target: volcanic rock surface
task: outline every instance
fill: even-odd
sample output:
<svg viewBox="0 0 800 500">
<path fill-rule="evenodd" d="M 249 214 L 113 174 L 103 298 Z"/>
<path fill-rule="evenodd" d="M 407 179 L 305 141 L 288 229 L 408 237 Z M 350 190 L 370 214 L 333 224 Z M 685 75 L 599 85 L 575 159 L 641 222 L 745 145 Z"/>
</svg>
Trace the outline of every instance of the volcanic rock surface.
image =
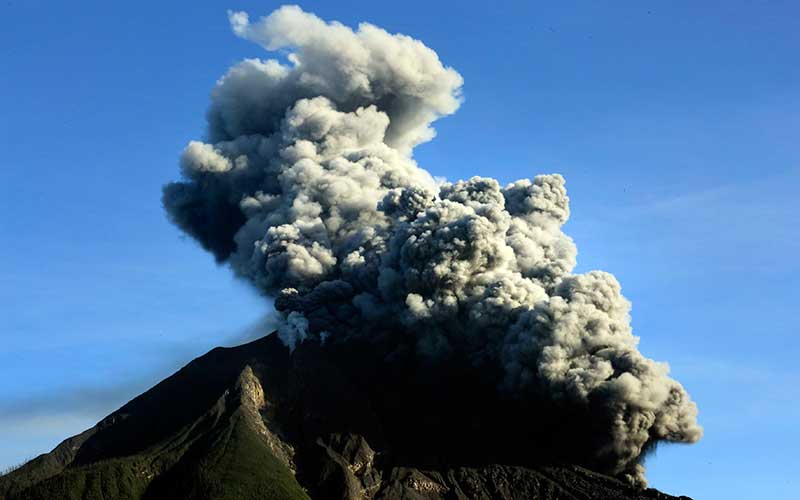
<svg viewBox="0 0 800 500">
<path fill-rule="evenodd" d="M 0 500 L 106 499 L 383 499 L 675 499 L 654 489 L 638 490 L 620 481 L 566 461 L 568 457 L 559 455 L 560 444 L 547 439 L 552 423 L 530 418 L 537 412 L 497 398 L 471 370 L 449 366 L 436 378 L 429 367 L 419 371 L 405 359 L 367 363 L 357 347 L 302 343 L 291 353 L 274 334 L 235 348 L 215 348 L 99 422 L 96 426 L 63 442 L 51 452 L 38 457 L 0 479 Z M 531 455 L 531 446 L 540 451 Z"/>
</svg>

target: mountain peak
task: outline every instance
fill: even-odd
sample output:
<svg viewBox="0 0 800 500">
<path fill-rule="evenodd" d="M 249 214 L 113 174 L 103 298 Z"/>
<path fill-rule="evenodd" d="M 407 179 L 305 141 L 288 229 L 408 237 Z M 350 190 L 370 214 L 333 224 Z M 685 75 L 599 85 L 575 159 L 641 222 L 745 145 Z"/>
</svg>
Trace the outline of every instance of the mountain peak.
<svg viewBox="0 0 800 500">
<path fill-rule="evenodd" d="M 443 430 L 448 417 L 440 408 L 449 404 L 461 404 L 458 395 L 440 394 L 441 404 L 432 404 L 430 393 L 413 385 L 386 384 L 387 390 L 404 390 L 391 399 L 406 406 L 392 408 L 378 395 L 369 393 L 358 380 L 370 371 L 355 366 L 352 353 L 343 354 L 319 345 L 303 344 L 291 353 L 274 334 L 242 346 L 213 349 L 99 422 L 95 427 L 65 441 L 53 450 L 0 479 L 0 500 L 71 498 L 80 499 L 305 499 L 487 499 L 672 499 L 656 490 L 638 490 L 618 480 L 556 459 L 551 462 L 523 463 L 513 452 L 505 459 L 486 443 L 503 434 L 481 427 L 479 418 L 472 433 L 465 433 L 458 424 L 451 435 Z"/>
</svg>

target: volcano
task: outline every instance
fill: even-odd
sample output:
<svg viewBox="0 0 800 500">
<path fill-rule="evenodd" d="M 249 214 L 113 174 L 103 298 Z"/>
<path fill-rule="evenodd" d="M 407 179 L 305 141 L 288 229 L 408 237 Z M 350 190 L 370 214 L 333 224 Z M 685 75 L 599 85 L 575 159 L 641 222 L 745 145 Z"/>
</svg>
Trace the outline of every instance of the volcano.
<svg viewBox="0 0 800 500">
<path fill-rule="evenodd" d="M 0 478 L 0 500 L 109 499 L 384 499 L 676 499 L 653 489 L 639 489 L 569 461 L 559 450 L 575 448 L 575 441 L 560 446 L 558 433 L 537 433 L 530 428 L 554 428 L 531 423 L 537 413 L 555 414 L 517 407 L 511 402 L 487 396 L 496 392 L 484 387 L 471 370 L 449 366 L 438 375 L 429 368 L 423 370 L 404 359 L 387 359 L 370 364 L 360 351 L 374 346 L 303 343 L 292 351 L 274 334 L 237 347 L 213 349 L 100 421 L 97 425 Z M 540 451 L 533 457 L 516 449 L 522 441 Z"/>
</svg>

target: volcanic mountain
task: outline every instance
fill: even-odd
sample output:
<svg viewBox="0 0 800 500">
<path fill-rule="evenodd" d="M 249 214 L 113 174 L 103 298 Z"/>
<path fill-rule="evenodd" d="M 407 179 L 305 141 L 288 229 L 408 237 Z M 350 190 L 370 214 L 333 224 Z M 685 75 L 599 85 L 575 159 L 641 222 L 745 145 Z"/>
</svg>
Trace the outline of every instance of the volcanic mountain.
<svg viewBox="0 0 800 500">
<path fill-rule="evenodd" d="M 534 412 L 497 398 L 471 371 L 450 366 L 439 374 L 398 359 L 369 364 L 373 356 L 362 356 L 361 347 L 303 343 L 291 352 L 274 334 L 238 347 L 213 349 L 85 431 L 0 479 L 0 500 L 113 499 L 464 499 L 675 499 L 654 489 L 638 490 L 620 481 L 566 461 L 568 457 L 560 456 L 558 439 L 523 428 L 553 428 L 531 421 Z M 531 441 L 539 452 L 531 457 Z M 573 450 L 574 441 L 562 447 Z"/>
</svg>

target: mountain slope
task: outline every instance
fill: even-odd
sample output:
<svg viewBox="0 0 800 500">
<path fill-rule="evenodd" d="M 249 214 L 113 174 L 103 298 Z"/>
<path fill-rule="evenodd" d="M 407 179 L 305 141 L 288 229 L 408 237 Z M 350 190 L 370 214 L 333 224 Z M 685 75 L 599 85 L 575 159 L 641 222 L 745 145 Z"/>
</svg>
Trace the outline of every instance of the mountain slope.
<svg viewBox="0 0 800 500">
<path fill-rule="evenodd" d="M 635 490 L 615 479 L 564 463 L 523 463 L 512 451 L 504 461 L 498 452 L 511 446 L 490 446 L 497 434 L 479 426 L 468 434 L 443 410 L 449 406 L 462 413 L 464 402 L 429 382 L 431 394 L 419 385 L 400 383 L 388 376 L 385 383 L 368 385 L 386 388 L 382 395 L 369 390 L 358 378 L 376 376 L 353 350 L 342 352 L 305 343 L 291 353 L 272 335 L 236 348 L 218 348 L 197 359 L 78 436 L 66 440 L 53 451 L 0 478 L 0 500 L 35 499 L 195 499 L 199 500 L 248 499 L 470 499 L 674 499 L 654 490 Z"/>
</svg>

